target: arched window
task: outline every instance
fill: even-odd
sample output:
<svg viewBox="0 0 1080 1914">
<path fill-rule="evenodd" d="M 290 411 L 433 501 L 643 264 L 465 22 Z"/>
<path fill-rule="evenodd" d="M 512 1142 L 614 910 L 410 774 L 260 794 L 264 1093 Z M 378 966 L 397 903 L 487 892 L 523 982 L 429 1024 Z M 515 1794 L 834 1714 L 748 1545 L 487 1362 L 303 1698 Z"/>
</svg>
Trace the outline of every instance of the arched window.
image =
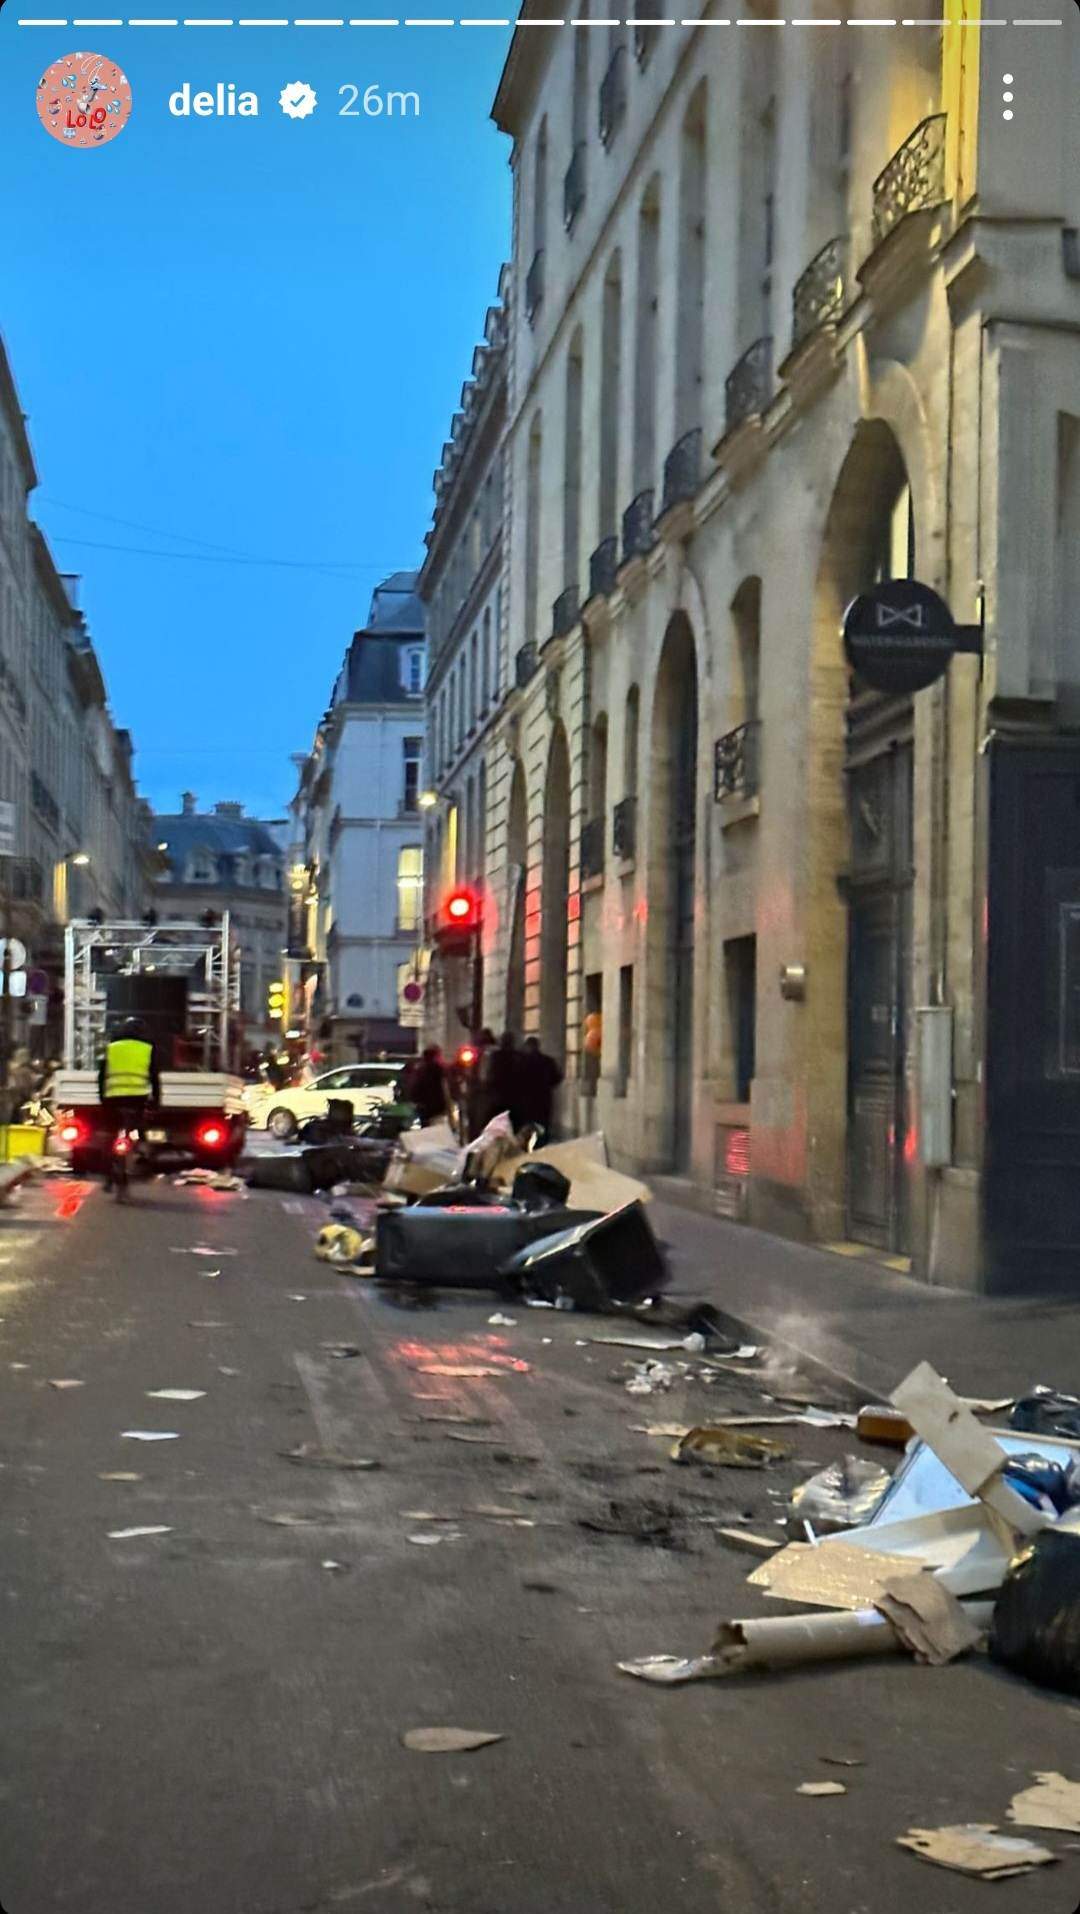
<svg viewBox="0 0 1080 1914">
<path fill-rule="evenodd" d="M 606 713 L 599 713 L 593 723 L 590 744 L 589 775 L 589 818 L 604 818 L 606 806 L 608 723 Z"/>
<path fill-rule="evenodd" d="M 637 795 L 638 775 L 638 751 L 640 696 L 637 684 L 629 688 L 626 699 L 623 750 L 623 796 L 632 797 Z"/>
<path fill-rule="evenodd" d="M 732 671 L 731 721 L 732 728 L 757 721 L 760 716 L 760 659 L 761 581 L 759 577 L 750 577 L 743 581 L 735 595 L 731 607 L 733 646 Z"/>
<path fill-rule="evenodd" d="M 493 698 L 494 692 L 491 676 L 491 612 L 489 606 L 483 612 L 480 671 L 480 700 L 482 712 L 486 713 Z"/>
</svg>

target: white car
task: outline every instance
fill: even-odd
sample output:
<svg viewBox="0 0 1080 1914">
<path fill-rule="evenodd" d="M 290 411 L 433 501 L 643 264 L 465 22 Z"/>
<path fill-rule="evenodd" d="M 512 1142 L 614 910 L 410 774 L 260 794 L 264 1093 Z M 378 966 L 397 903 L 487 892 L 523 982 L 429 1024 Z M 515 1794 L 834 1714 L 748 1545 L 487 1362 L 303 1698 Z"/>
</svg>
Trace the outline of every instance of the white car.
<svg viewBox="0 0 1080 1914">
<path fill-rule="evenodd" d="M 326 1073 L 307 1083 L 277 1090 L 265 1083 L 247 1086 L 243 1094 L 249 1125 L 256 1129 L 267 1129 L 277 1139 L 286 1141 L 294 1137 L 300 1125 L 310 1118 L 325 1116 L 331 1099 L 351 1102 L 356 1117 L 372 1115 L 380 1106 L 394 1101 L 397 1084 L 405 1068 L 403 1064 L 373 1063 L 344 1066 Z"/>
</svg>

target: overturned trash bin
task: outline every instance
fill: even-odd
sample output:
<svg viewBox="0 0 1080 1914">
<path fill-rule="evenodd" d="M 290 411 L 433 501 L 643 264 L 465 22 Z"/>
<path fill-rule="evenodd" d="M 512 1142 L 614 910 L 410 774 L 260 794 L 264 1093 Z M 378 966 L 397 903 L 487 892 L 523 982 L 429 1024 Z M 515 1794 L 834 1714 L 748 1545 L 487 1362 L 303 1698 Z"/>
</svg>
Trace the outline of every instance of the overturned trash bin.
<svg viewBox="0 0 1080 1914">
<path fill-rule="evenodd" d="M 444 1206 L 422 1204 L 379 1213 L 376 1220 L 375 1274 L 378 1280 L 427 1284 L 450 1288 L 504 1289 L 503 1271 L 521 1250 L 569 1223 L 582 1223 L 590 1213 L 563 1209 L 536 1213 L 488 1204 L 460 1204 Z"/>
<path fill-rule="evenodd" d="M 501 1273 L 536 1299 L 554 1304 L 560 1296 L 569 1297 L 576 1309 L 601 1313 L 614 1307 L 635 1305 L 663 1290 L 670 1280 L 668 1265 L 641 1202 L 636 1200 L 612 1212 L 546 1236 L 512 1258 Z M 551 1224 L 558 1212 L 548 1210 L 533 1217 Z"/>
</svg>

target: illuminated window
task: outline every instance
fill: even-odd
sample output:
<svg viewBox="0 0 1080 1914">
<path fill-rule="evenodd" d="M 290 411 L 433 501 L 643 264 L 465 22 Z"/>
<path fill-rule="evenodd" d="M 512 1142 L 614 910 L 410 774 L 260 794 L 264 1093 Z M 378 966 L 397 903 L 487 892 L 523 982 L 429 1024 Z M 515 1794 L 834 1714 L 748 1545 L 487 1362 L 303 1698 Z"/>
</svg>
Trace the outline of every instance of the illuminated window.
<svg viewBox="0 0 1080 1914">
<path fill-rule="evenodd" d="M 416 932 L 420 926 L 423 876 L 423 853 L 421 847 L 405 847 L 399 851 L 397 880 L 398 894 L 398 928 L 403 932 Z"/>
</svg>

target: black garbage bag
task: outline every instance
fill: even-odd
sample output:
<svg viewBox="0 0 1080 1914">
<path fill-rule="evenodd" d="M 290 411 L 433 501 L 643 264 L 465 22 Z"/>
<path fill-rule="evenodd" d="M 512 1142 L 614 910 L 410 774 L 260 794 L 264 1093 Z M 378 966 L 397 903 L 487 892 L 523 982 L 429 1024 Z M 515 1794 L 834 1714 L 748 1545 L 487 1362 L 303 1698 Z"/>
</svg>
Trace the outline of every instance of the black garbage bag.
<svg viewBox="0 0 1080 1914">
<path fill-rule="evenodd" d="M 525 1164 L 518 1170 L 514 1179 L 512 1193 L 515 1200 L 528 1210 L 566 1206 L 569 1200 L 571 1185 L 570 1180 L 553 1164 L 541 1161 Z"/>
<path fill-rule="evenodd" d="M 1050 1437 L 1057 1436 L 1072 1440 L 1080 1440 L 1080 1398 L 1047 1388 L 1037 1390 L 1015 1402 L 1009 1413 L 1009 1426 L 1022 1432 Z"/>
<path fill-rule="evenodd" d="M 996 1660 L 1041 1685 L 1080 1696 L 1080 1531 L 1073 1518 L 1067 1518 L 1037 1534 L 1012 1561 L 995 1605 L 989 1641 L 990 1655 Z"/>
</svg>

